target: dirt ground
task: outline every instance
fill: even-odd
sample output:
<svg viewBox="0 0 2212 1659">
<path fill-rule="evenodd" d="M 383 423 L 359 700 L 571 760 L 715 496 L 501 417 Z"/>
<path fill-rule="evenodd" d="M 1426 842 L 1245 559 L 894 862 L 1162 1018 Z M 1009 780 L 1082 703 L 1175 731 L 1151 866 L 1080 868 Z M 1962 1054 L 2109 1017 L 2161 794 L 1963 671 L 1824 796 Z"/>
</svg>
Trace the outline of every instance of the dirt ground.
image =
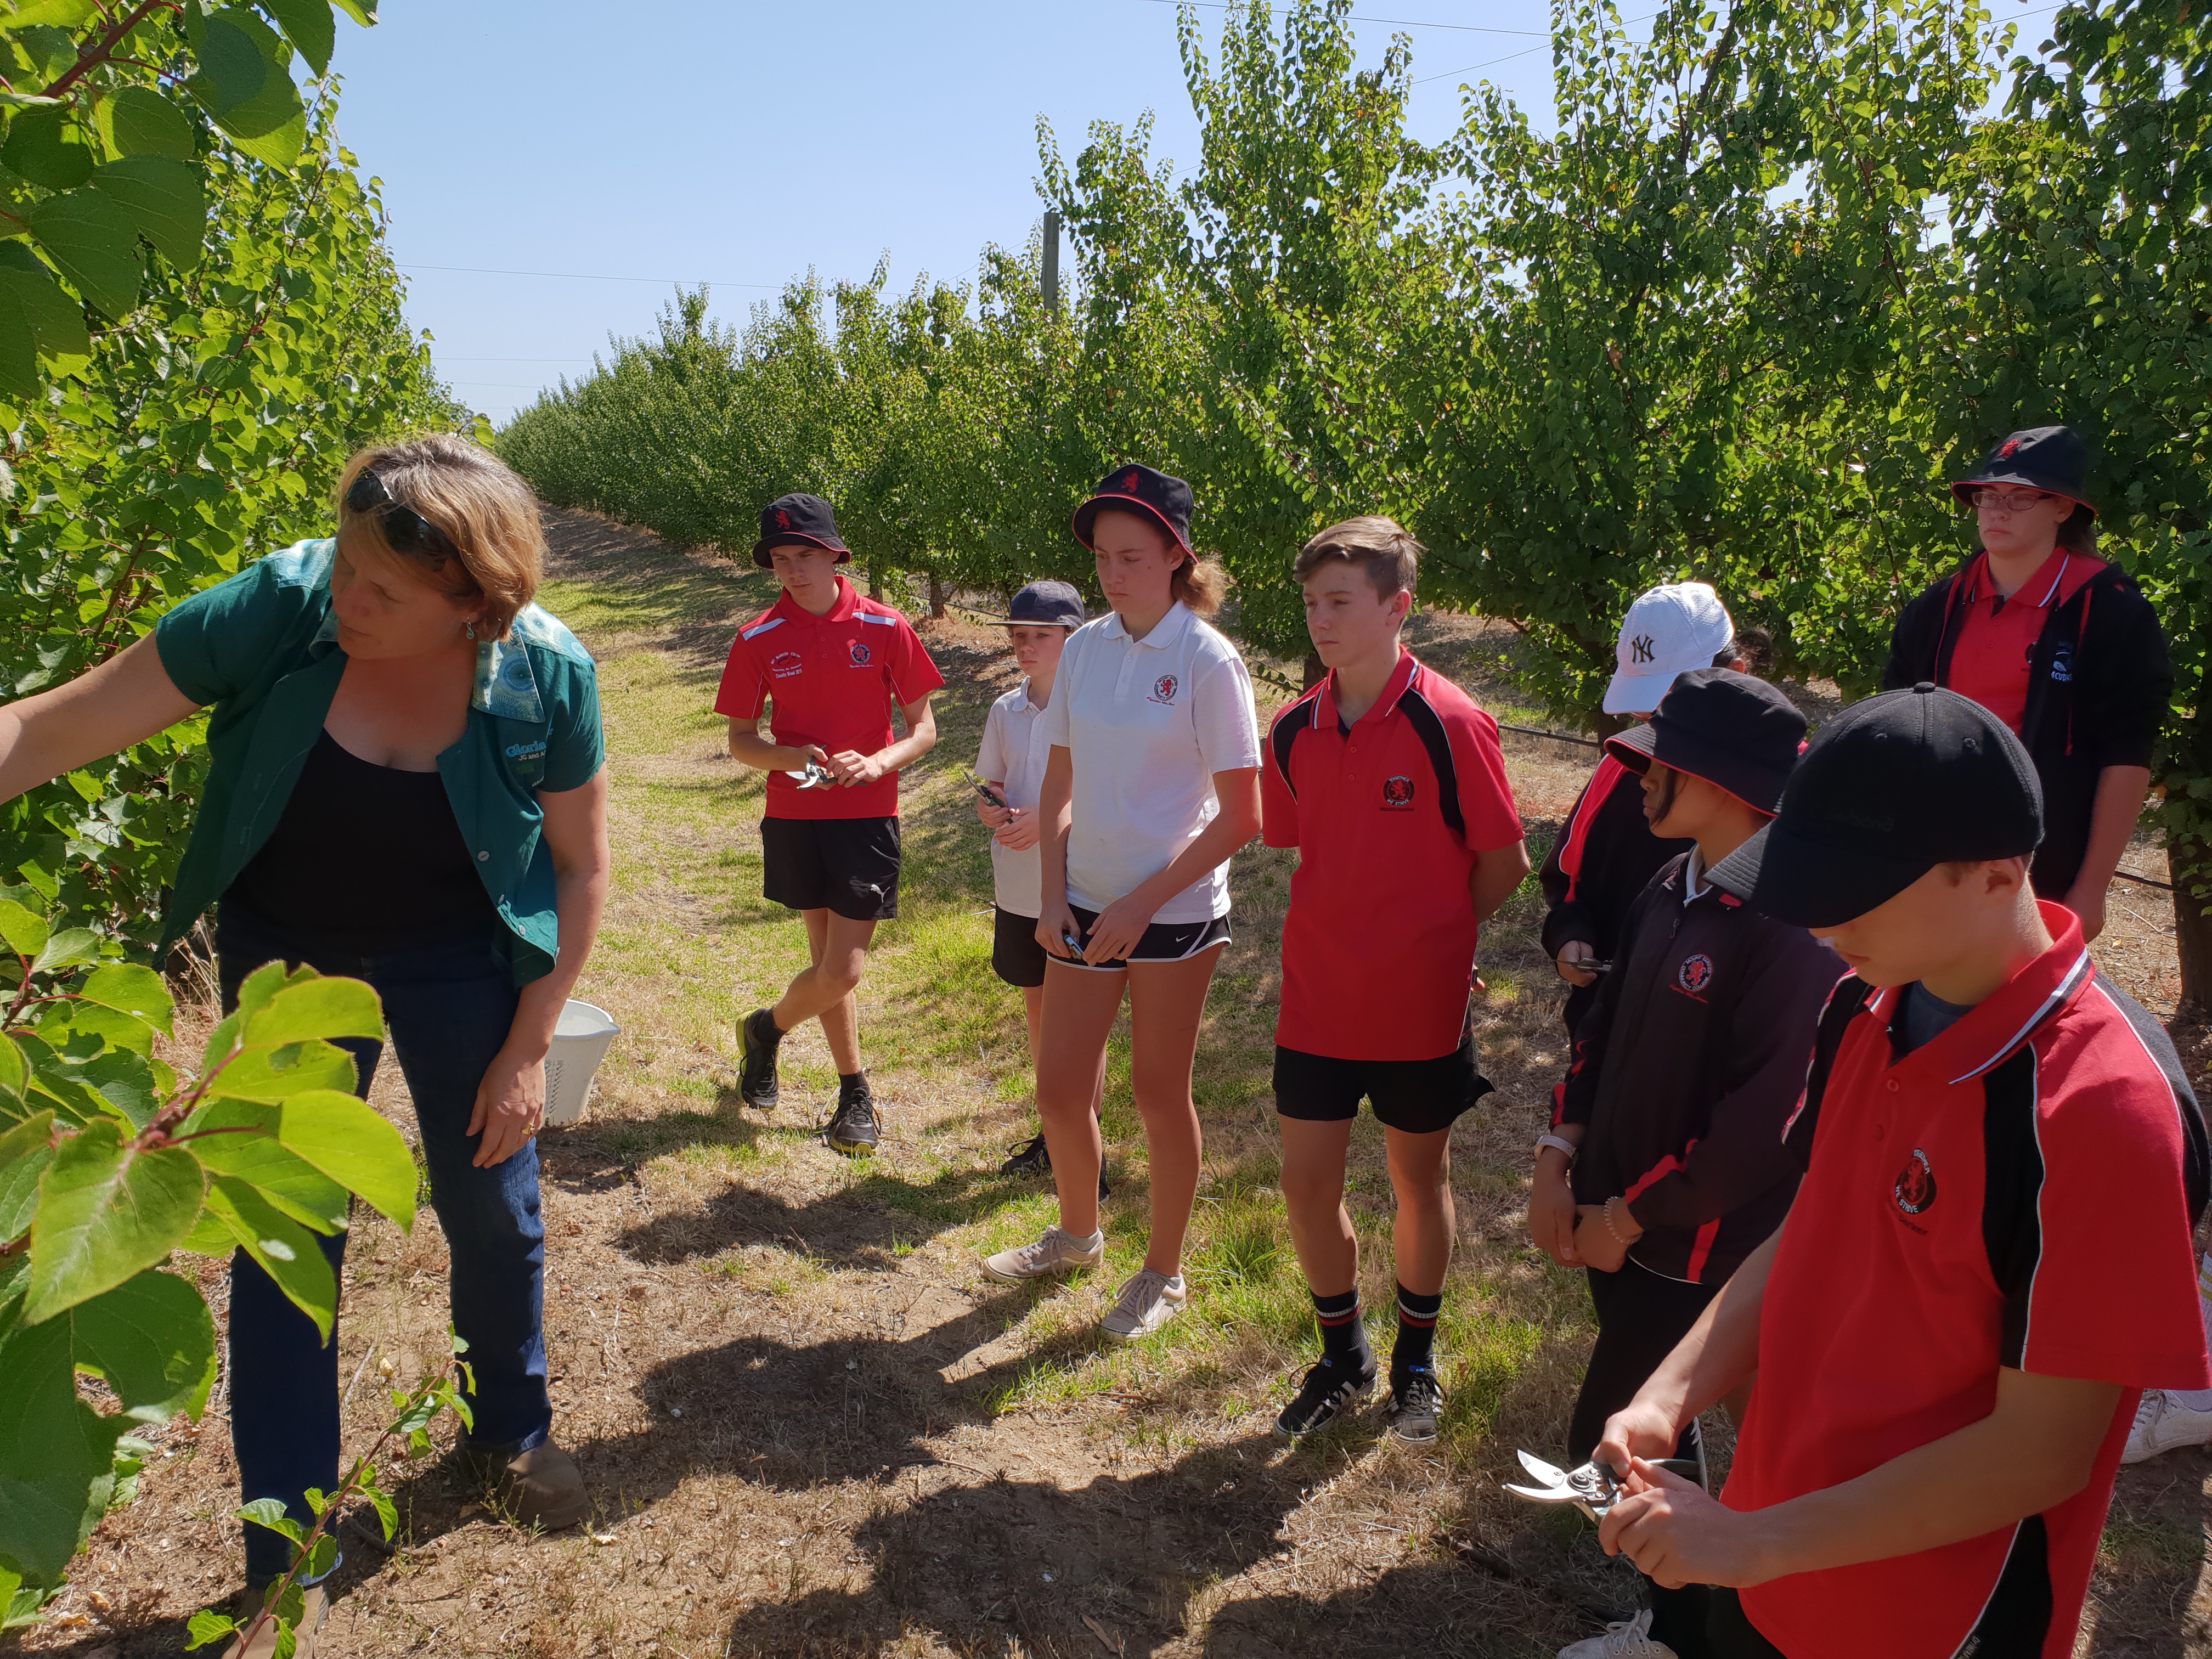
<svg viewBox="0 0 2212 1659">
<path fill-rule="evenodd" d="M 946 678 L 939 749 L 905 781 L 906 884 L 861 991 L 863 1032 L 889 1132 L 874 1161 L 848 1164 L 813 1137 L 836 1088 L 817 1031 L 793 1034 L 778 1111 L 739 1109 L 732 1024 L 804 961 L 797 924 L 759 897 L 758 783 L 725 755 L 711 694 L 733 626 L 771 597 L 756 572 L 580 514 L 550 514 L 556 561 L 545 599 L 599 657 L 610 739 L 617 883 L 601 946 L 579 991 L 623 1024 L 586 1122 L 543 1136 L 549 1349 L 558 1439 L 577 1454 L 597 1505 L 586 1527 L 562 1536 L 528 1536 L 487 1510 L 442 1455 L 388 1468 L 404 1524 L 393 1546 L 351 1517 L 324 1655 L 969 1656 L 1545 1655 L 1634 1608 L 1635 1575 L 1600 1554 L 1587 1525 L 1503 1495 L 1516 1448 L 1557 1449 L 1591 1333 L 1583 1285 L 1528 1248 L 1521 1220 L 1528 1156 L 1563 1057 L 1559 986 L 1536 945 L 1533 883 L 1486 933 L 1478 1039 L 1496 1091 L 1454 1133 L 1460 1237 L 1439 1341 L 1450 1403 L 1436 1446 L 1396 1446 L 1373 1413 L 1291 1449 L 1269 1428 L 1311 1346 L 1310 1316 L 1283 1228 L 1266 1071 L 1288 855 L 1254 848 L 1237 860 L 1233 943 L 1215 980 L 1197 1085 L 1208 1154 L 1189 1260 L 1192 1310 L 1146 1343 L 1108 1351 L 1090 1325 L 1143 1246 L 1144 1164 L 1118 1048 L 1105 1113 L 1114 1180 L 1107 1268 L 1065 1290 L 1006 1290 L 981 1277 L 976 1254 L 1031 1235 L 1050 1213 L 1046 1188 L 1000 1178 L 997 1160 L 1032 1130 L 1018 997 L 988 975 L 988 860 L 959 781 L 990 699 L 1012 681 L 994 631 L 954 617 L 924 629 Z M 49 1620 L 19 1638 L 27 1651 L 102 1659 L 180 1651 L 185 1619 L 240 1582 L 226 1388 L 201 1421 L 164 1431 L 136 1498 L 105 1519 Z M 2212 1651 L 2205 1520 L 2212 1455 L 2187 1450 L 2122 1474 L 2080 1653 L 2163 1656 Z M 446 1249 L 427 1207 L 411 1237 L 365 1214 L 350 1240 L 339 1344 L 349 1449 L 377 1432 L 386 1386 L 441 1363 Z M 2171 1017 L 2179 988 L 2165 895 L 2118 883 L 2100 960 L 2147 1006 Z M 1534 725 L 1511 685 L 1511 631 L 1466 617 L 1425 615 L 1413 644 L 1504 718 Z M 1595 758 L 1586 746 L 1509 734 L 1515 790 L 1539 857 Z M 1388 1342 L 1389 1195 L 1373 1124 L 1355 1133 L 1350 1197 L 1363 1237 L 1363 1291 Z M 388 1063 L 372 1097 L 413 1138 L 404 1086 Z M 2212 1048 L 2191 1028 L 2175 1031 L 2201 1089 Z M 2146 847 L 2130 866 L 2162 874 Z"/>
</svg>

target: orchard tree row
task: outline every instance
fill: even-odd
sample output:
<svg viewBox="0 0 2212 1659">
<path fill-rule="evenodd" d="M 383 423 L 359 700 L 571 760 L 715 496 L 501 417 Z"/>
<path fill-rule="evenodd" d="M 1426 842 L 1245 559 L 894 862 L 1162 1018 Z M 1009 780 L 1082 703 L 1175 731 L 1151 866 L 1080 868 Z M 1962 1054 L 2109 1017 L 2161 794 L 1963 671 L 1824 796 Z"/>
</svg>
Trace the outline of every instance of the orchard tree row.
<svg viewBox="0 0 2212 1659">
<path fill-rule="evenodd" d="M 2063 420 L 2088 436 L 2106 540 L 2165 615 L 2179 673 L 2157 816 L 2178 852 L 2188 981 L 2212 992 L 2203 914 L 2212 735 L 2203 703 L 2212 532 L 2211 10 L 2158 0 L 2069 4 L 2032 41 L 1993 24 L 1979 0 L 1674 0 L 1633 40 L 1609 3 L 1556 0 L 1553 108 L 1540 122 L 1486 85 L 1466 92 L 1459 131 L 1435 147 L 1407 136 L 1411 53 L 1401 37 L 1376 70 L 1356 70 L 1347 0 L 1301 0 L 1279 21 L 1257 4 L 1233 12 L 1216 43 L 1184 12 L 1181 50 L 1201 147 L 1179 172 L 1153 152 L 1148 123 L 1095 125 L 1072 161 L 1041 125 L 1042 193 L 1072 232 L 1077 282 L 1057 313 L 1040 293 L 1038 250 L 986 249 L 976 289 L 799 283 L 738 331 L 711 322 L 703 293 L 681 294 L 659 330 L 515 417 L 501 448 L 555 502 L 596 507 L 686 541 L 746 545 L 757 502 L 794 487 L 829 495 L 866 560 L 987 591 L 1085 568 L 1065 527 L 1070 501 L 1115 459 L 1137 454 L 1194 482 L 1203 535 L 1237 578 L 1236 625 L 1258 644 L 1304 651 L 1288 556 L 1315 527 L 1359 510 L 1395 514 L 1431 549 L 1422 597 L 1505 617 L 1523 633 L 1532 684 L 1561 718 L 1592 723 L 1626 599 L 1654 580 L 1696 575 L 1777 635 L 1785 670 L 1871 689 L 1899 607 L 1972 544 L 1942 483 L 2011 428 Z"/>
</svg>

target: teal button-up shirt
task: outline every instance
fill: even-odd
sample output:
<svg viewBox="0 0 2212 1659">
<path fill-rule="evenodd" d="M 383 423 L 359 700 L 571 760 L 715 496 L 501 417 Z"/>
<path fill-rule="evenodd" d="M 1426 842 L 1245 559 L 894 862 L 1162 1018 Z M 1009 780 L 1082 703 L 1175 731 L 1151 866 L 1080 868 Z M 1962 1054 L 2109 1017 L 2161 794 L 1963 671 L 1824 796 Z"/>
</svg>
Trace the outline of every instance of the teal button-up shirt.
<svg viewBox="0 0 2212 1659">
<path fill-rule="evenodd" d="M 168 678 L 188 698 L 212 708 L 207 735 L 211 764 L 198 816 L 164 915 L 163 946 L 182 935 L 244 869 L 272 834 L 321 730 L 345 665 L 329 589 L 336 541 L 326 538 L 295 543 L 176 605 L 156 623 L 155 644 Z M 543 837 L 538 791 L 568 791 L 590 781 L 604 763 L 604 745 L 593 661 L 568 629 L 534 604 L 516 616 L 506 641 L 482 642 L 465 732 L 437 761 L 447 798 L 505 928 L 493 946 L 520 985 L 550 972 L 558 947 L 554 868 Z"/>
</svg>

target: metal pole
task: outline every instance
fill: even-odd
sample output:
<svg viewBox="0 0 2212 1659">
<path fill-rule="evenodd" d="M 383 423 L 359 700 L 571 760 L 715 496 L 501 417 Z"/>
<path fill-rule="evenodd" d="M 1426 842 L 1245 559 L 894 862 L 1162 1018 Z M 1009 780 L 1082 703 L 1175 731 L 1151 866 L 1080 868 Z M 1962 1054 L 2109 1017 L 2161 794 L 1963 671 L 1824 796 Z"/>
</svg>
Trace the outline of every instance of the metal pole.
<svg viewBox="0 0 2212 1659">
<path fill-rule="evenodd" d="M 1054 210 L 1047 211 L 1043 222 L 1042 269 L 1042 286 L 1045 307 L 1048 315 L 1056 317 L 1060 311 L 1059 244 L 1062 216 Z"/>
</svg>

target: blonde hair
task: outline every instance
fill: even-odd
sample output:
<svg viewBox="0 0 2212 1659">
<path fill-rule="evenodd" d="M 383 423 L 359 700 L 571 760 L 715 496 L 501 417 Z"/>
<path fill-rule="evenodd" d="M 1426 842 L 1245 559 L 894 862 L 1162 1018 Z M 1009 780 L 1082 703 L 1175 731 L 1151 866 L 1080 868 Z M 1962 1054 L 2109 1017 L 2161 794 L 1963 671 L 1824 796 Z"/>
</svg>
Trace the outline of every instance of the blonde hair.
<svg viewBox="0 0 2212 1659">
<path fill-rule="evenodd" d="M 1293 562 L 1293 578 L 1303 584 L 1324 562 L 1337 558 L 1362 567 L 1379 598 L 1386 600 L 1415 586 L 1421 546 L 1395 519 L 1370 514 L 1346 520 L 1319 532 L 1305 544 Z"/>
<path fill-rule="evenodd" d="M 360 451 L 347 461 L 336 488 L 339 533 L 356 531 L 386 555 L 454 599 L 481 602 L 475 625 L 492 638 L 503 637 L 519 611 L 532 602 L 543 574 L 545 546 L 537 503 L 530 485 L 491 453 L 469 441 L 450 434 L 428 434 Z M 343 505 L 347 491 L 357 475 L 373 468 L 394 502 L 417 512 L 441 533 L 459 556 L 437 570 L 390 547 L 383 534 L 380 510 L 354 514 Z"/>
</svg>

